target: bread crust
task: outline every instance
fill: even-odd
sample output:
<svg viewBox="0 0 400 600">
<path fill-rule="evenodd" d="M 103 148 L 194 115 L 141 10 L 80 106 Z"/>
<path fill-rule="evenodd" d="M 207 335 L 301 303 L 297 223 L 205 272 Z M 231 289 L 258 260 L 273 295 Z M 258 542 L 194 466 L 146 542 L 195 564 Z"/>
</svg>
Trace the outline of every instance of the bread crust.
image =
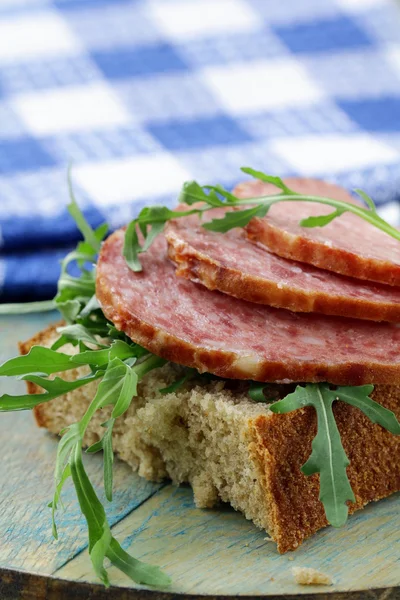
<svg viewBox="0 0 400 600">
<path fill-rule="evenodd" d="M 296 312 L 311 312 L 376 321 L 400 322 L 400 302 L 373 301 L 349 296 L 333 296 L 328 293 L 315 290 L 311 293 L 286 286 L 280 286 L 266 278 L 258 277 L 227 266 L 195 248 L 183 239 L 173 226 L 167 225 L 165 233 L 168 244 L 168 256 L 177 266 L 176 274 L 196 282 L 199 281 L 210 290 L 217 290 L 247 301 L 290 310 Z"/>
<path fill-rule="evenodd" d="M 250 515 L 257 525 L 266 529 L 277 544 L 278 551 L 282 553 L 293 550 L 319 529 L 328 525 L 322 504 L 319 500 L 319 475 L 305 476 L 300 469 L 310 455 L 312 440 L 316 432 L 316 414 L 310 406 L 287 414 L 273 414 L 267 411 L 256 417 L 249 416 L 246 422 L 248 442 L 248 467 L 255 470 L 257 481 L 253 484 L 260 487 L 262 499 L 257 514 Z M 335 416 L 345 450 L 350 460 L 347 472 L 357 501 L 349 505 L 350 514 L 362 508 L 368 503 L 381 499 L 400 490 L 400 437 L 392 434 L 372 422 L 354 407 L 339 402 L 334 405 Z M 375 387 L 372 397 L 400 417 L 400 387 L 380 385 Z M 20 344 L 20 350 L 24 355 L 36 344 L 50 345 L 54 340 L 58 324 L 49 327 L 26 342 Z M 51 402 L 37 407 L 34 412 L 38 426 L 56 431 L 51 418 Z M 156 468 L 140 473 L 147 477 L 157 479 L 166 472 L 162 464 L 163 457 L 158 451 L 153 453 L 158 462 Z M 213 492 L 211 485 L 209 498 L 200 506 L 212 506 L 218 498 L 218 489 Z M 190 473 L 179 481 L 190 481 L 196 488 L 197 473 Z M 65 424 L 69 424 L 68 417 L 69 406 L 78 389 L 64 406 Z M 36 385 L 28 384 L 29 393 L 36 393 L 40 391 Z M 246 508 L 236 502 L 235 507 L 246 513 Z M 138 469 L 138 464 L 127 459 L 128 464 Z M 176 463 L 176 470 L 181 472 L 180 463 Z M 59 423 L 58 431 L 62 428 Z"/>
<path fill-rule="evenodd" d="M 319 499 L 319 475 L 304 476 L 300 469 L 311 454 L 311 445 L 317 429 L 315 412 L 310 406 L 284 415 L 274 414 L 267 418 L 260 417 L 254 421 L 253 436 L 259 472 L 265 478 L 264 489 L 271 512 L 270 524 L 272 536 L 277 543 L 279 552 L 283 553 L 296 548 L 307 538 L 320 529 L 328 525 L 323 506 Z M 376 501 L 400 490 L 400 436 L 396 436 L 371 421 L 356 408 L 338 401 L 333 408 L 343 445 L 350 462 L 347 472 L 356 499 L 355 503 L 349 503 L 349 512 L 353 513 L 372 501 Z M 376 386 L 372 398 L 395 413 L 400 420 L 400 388 L 396 386 Z"/>
<path fill-rule="evenodd" d="M 273 252 L 281 257 L 306 263 L 347 276 L 394 286 L 400 286 L 400 267 L 389 260 L 385 261 L 358 255 L 356 248 L 353 253 L 344 248 L 332 247 L 321 241 L 292 233 L 274 225 L 270 218 L 253 218 L 246 228 L 249 238 L 265 245 Z M 354 202 L 353 198 L 341 187 L 314 179 L 296 178 L 289 178 L 284 180 L 291 189 L 301 189 L 307 185 L 312 186 L 320 185 L 327 189 L 321 193 L 336 198 Z M 233 190 L 234 194 L 241 198 L 272 194 L 276 193 L 277 189 L 275 186 L 258 181 L 251 181 L 240 184 Z"/>
</svg>

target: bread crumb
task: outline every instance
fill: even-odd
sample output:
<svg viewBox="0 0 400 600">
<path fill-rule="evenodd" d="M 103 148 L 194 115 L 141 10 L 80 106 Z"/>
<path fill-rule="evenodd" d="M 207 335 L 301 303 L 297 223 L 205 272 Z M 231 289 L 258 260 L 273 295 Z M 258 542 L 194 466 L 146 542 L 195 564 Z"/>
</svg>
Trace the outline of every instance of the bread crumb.
<svg viewBox="0 0 400 600">
<path fill-rule="evenodd" d="M 292 567 L 291 570 L 296 582 L 301 585 L 332 585 L 332 579 L 325 574 L 312 568 L 302 567 Z"/>
<path fill-rule="evenodd" d="M 294 561 L 294 557 L 290 556 L 288 558 L 289 561 Z"/>
<path fill-rule="evenodd" d="M 264 541 L 271 542 L 275 541 L 270 537 L 268 536 L 264 538 Z"/>
</svg>

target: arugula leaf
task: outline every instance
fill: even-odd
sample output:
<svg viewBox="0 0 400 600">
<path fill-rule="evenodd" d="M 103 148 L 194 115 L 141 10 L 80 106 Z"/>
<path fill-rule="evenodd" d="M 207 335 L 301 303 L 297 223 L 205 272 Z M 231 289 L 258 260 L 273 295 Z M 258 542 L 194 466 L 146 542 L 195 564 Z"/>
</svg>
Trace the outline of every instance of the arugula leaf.
<svg viewBox="0 0 400 600">
<path fill-rule="evenodd" d="M 280 177 L 268 175 L 260 171 L 247 167 L 242 167 L 241 171 L 248 174 L 254 178 L 263 181 L 261 182 L 269 183 L 282 190 L 283 194 L 295 194 L 283 181 Z"/>
<path fill-rule="evenodd" d="M 153 566 L 133 558 L 131 555 L 124 551 L 116 539 L 112 538 L 109 548 L 107 552 L 107 556 L 112 563 L 134 581 L 138 583 L 153 586 L 168 587 L 171 583 L 171 579 L 160 570 L 159 567 Z"/>
<path fill-rule="evenodd" d="M 377 210 L 375 204 L 371 197 L 362 190 L 360 189 L 355 189 L 354 192 L 356 192 L 365 202 L 371 211 L 375 213 L 375 215 Z"/>
<path fill-rule="evenodd" d="M 55 513 L 58 507 L 58 503 L 61 502 L 61 492 L 66 482 L 71 475 L 70 466 L 68 462 L 64 468 L 58 480 L 55 490 L 52 502 L 50 502 L 48 506 L 52 509 L 52 534 L 54 539 L 58 540 L 58 534 L 55 517 Z"/>
<path fill-rule="evenodd" d="M 199 202 L 208 202 L 208 196 L 205 192 L 202 186 L 201 186 L 195 181 L 184 182 L 178 200 L 179 204 L 183 204 L 192 205 Z"/>
<path fill-rule="evenodd" d="M 208 230 L 224 233 L 234 228 L 241 227 L 245 227 L 254 217 L 264 217 L 267 213 L 270 207 L 261 205 L 239 211 L 227 211 L 222 219 L 214 219 L 209 222 L 203 224 L 203 227 Z"/>
<path fill-rule="evenodd" d="M 271 412 L 283 413 L 305 406 L 313 406 L 317 412 L 318 432 L 312 443 L 312 454 L 308 460 L 302 468 L 303 474 L 310 475 L 316 473 L 320 473 L 320 499 L 324 506 L 327 519 L 333 527 L 340 527 L 346 522 L 348 514 L 347 500 L 356 501 L 348 479 L 346 471 L 349 461 L 342 446 L 339 432 L 333 414 L 332 405 L 337 396 L 329 390 L 328 386 L 312 384 L 304 387 L 298 386 L 295 392 L 289 395 L 284 399 L 270 406 Z"/>
<path fill-rule="evenodd" d="M 58 310 L 62 313 L 64 320 L 69 324 L 73 324 L 77 318 L 81 310 L 82 304 L 80 299 L 77 298 L 58 302 L 57 306 Z"/>
<path fill-rule="evenodd" d="M 168 386 L 164 388 L 159 389 L 159 392 L 164 395 L 175 392 L 179 389 L 188 381 L 197 375 L 198 375 L 198 370 L 189 368 L 185 374 L 180 378 Z"/>
<path fill-rule="evenodd" d="M 88 316 L 94 311 L 99 310 L 101 311 L 101 308 L 95 294 L 89 299 L 91 300 L 87 301 L 85 305 L 80 312 L 79 315 L 80 318 L 84 318 Z"/>
<path fill-rule="evenodd" d="M 116 418 L 122 415 L 129 407 L 133 397 L 137 395 L 137 388 L 138 376 L 134 369 L 123 362 L 119 358 L 115 357 L 109 362 L 104 376 L 99 386 L 95 397 L 90 408 L 81 420 L 82 427 L 86 429 L 88 423 L 94 411 L 110 405 L 115 406 L 111 417 Z"/>
<path fill-rule="evenodd" d="M 99 350 L 81 350 L 79 354 L 73 355 L 70 357 L 70 361 L 75 365 L 73 366 L 87 364 L 93 366 L 100 367 L 107 364 L 114 358 L 118 358 L 124 360 L 133 356 L 133 357 L 137 358 L 139 351 L 136 345 L 130 345 L 121 340 L 114 340 L 109 347 Z"/>
<path fill-rule="evenodd" d="M 149 248 L 153 242 L 156 237 L 164 230 L 165 222 L 155 222 L 151 227 L 149 231 L 146 231 L 146 236 L 145 241 L 141 249 L 141 252 L 146 252 Z"/>
<path fill-rule="evenodd" d="M 92 344 L 98 347 L 107 347 L 106 344 L 103 344 L 98 341 L 97 337 L 90 332 L 87 327 L 85 327 L 81 324 L 77 323 L 66 326 L 60 327 L 57 330 L 66 340 L 71 341 L 78 341 L 87 343 Z"/>
<path fill-rule="evenodd" d="M 8 394 L 3 394 L 0 398 L 0 412 L 4 412 L 26 410 L 31 410 L 36 406 L 56 398 L 96 380 L 102 376 L 103 372 L 99 371 L 95 373 L 72 381 L 66 381 L 58 377 L 51 380 L 43 378 L 38 375 L 32 374 L 24 375 L 22 379 L 38 384 L 46 390 L 46 393 L 38 394 L 27 394 L 15 396 L 11 396 Z"/>
<path fill-rule="evenodd" d="M 368 395 L 374 390 L 372 385 L 349 387 L 339 387 L 335 390 L 331 390 L 328 384 L 308 384 L 304 387 L 298 386 L 292 394 L 270 406 L 272 412 L 283 414 L 307 406 L 313 406 L 317 414 L 317 434 L 312 443 L 312 453 L 308 460 L 302 468 L 303 474 L 310 475 L 316 473 L 320 473 L 320 499 L 324 506 L 327 519 L 333 527 L 340 527 L 346 522 L 348 514 L 347 500 L 354 502 L 355 498 L 348 479 L 346 471 L 349 461 L 341 443 L 340 434 L 336 424 L 332 408 L 333 402 L 340 400 L 357 407 L 375 423 L 378 423 L 396 435 L 400 435 L 400 425 L 393 413 L 371 399 Z"/>
<path fill-rule="evenodd" d="M 101 450 L 103 450 L 104 478 L 104 485 L 105 495 L 108 501 L 111 502 L 113 495 L 113 468 L 114 456 L 112 442 L 112 436 L 115 419 L 111 418 L 101 426 L 106 428 L 102 438 L 96 443 L 89 447 L 86 451 L 88 453 L 96 453 Z"/>
<path fill-rule="evenodd" d="M 95 272 L 94 263 L 102 240 L 107 230 L 106 224 L 93 231 L 77 206 L 70 188 L 71 196 L 70 212 L 76 220 L 85 239 L 63 260 L 57 295 L 54 302 L 68 324 L 58 329 L 59 337 L 51 348 L 33 347 L 28 354 L 8 361 L 0 367 L 0 376 L 15 376 L 40 386 L 44 393 L 13 396 L 6 394 L 0 396 L 0 411 L 7 411 L 31 409 L 39 404 L 52 400 L 91 382 L 101 379 L 94 397 L 82 419 L 63 430 L 58 447 L 54 479 L 55 485 L 53 500 L 50 505 L 52 510 L 52 527 L 54 538 L 58 536 L 55 519 L 64 485 L 72 478 L 80 506 L 87 522 L 89 537 L 89 551 L 94 570 L 106 585 L 110 584 L 103 560 L 107 558 L 135 581 L 149 585 L 168 585 L 170 581 L 159 569 L 136 560 L 124 551 L 112 535 L 106 518 L 104 509 L 86 473 L 82 460 L 82 447 L 86 430 L 94 414 L 106 406 L 112 406 L 112 417 L 104 424 L 105 432 L 101 440 L 88 451 L 103 450 L 105 494 L 108 499 L 112 497 L 112 472 L 114 457 L 112 445 L 112 433 L 115 421 L 128 409 L 137 391 L 137 382 L 150 371 L 163 365 L 166 361 L 150 354 L 145 349 L 134 343 L 105 318 L 95 297 Z M 139 224 L 149 245 L 161 228 L 150 221 L 156 216 L 161 221 L 171 216 L 171 211 L 160 206 L 157 210 L 149 209 L 143 213 L 147 223 Z M 90 368 L 90 374 L 73 381 L 67 381 L 57 376 L 51 379 L 47 377 L 83 365 Z M 78 354 L 70 355 L 57 351 L 67 343 L 75 346 Z M 74 262 L 79 270 L 78 276 L 71 275 L 69 269 Z"/>
<path fill-rule="evenodd" d="M 267 384 L 265 382 L 261 382 L 251 381 L 249 385 L 249 389 L 248 393 L 250 398 L 255 402 L 259 403 L 260 402 L 266 402 L 267 400 L 264 393 L 264 390 Z"/>
<path fill-rule="evenodd" d="M 46 301 L 28 302 L 22 303 L 0 304 L 0 315 L 26 314 L 40 312 L 48 312 L 54 310 L 56 306 L 53 300 Z"/>
<path fill-rule="evenodd" d="M 163 230 L 166 222 L 172 219 L 195 214 L 202 211 L 197 209 L 186 211 L 173 211 L 166 207 L 155 205 L 156 206 L 146 207 L 141 210 L 138 217 L 130 222 L 126 230 L 124 242 L 123 255 L 129 267 L 135 272 L 141 271 L 142 267 L 138 255 L 143 252 L 147 251 L 155 239 Z M 144 240 L 142 244 L 140 241 L 138 231 L 140 231 Z"/>
<path fill-rule="evenodd" d="M 142 267 L 138 255 L 141 249 L 141 248 L 137 231 L 138 222 L 136 218 L 130 222 L 127 228 L 125 233 L 124 242 L 123 255 L 130 269 L 135 272 L 138 272 L 142 270 Z"/>
<path fill-rule="evenodd" d="M 326 215 L 312 216 L 301 220 L 300 223 L 301 226 L 310 228 L 317 227 L 322 227 L 327 225 L 331 222 L 336 218 L 342 215 L 346 211 L 342 209 L 338 209 Z"/>
<path fill-rule="evenodd" d="M 41 346 L 33 346 L 28 354 L 13 358 L 7 361 L 0 366 L 0 376 L 14 377 L 34 372 L 41 373 L 49 375 L 74 368 L 74 366 L 71 362 L 71 355 L 63 354 Z"/>
<path fill-rule="evenodd" d="M 100 243 L 99 236 L 96 236 L 91 227 L 86 220 L 77 203 L 74 194 L 71 175 L 71 167 L 68 168 L 68 185 L 70 200 L 70 204 L 66 207 L 74 220 L 78 228 L 82 234 L 86 243 L 92 248 L 95 253 L 100 250 Z M 103 226 L 100 230 L 102 237 L 106 234 L 107 230 L 106 226 Z"/>
<path fill-rule="evenodd" d="M 184 183 L 178 199 L 179 203 L 193 207 L 200 202 L 199 206 L 189 211 L 173 211 L 163 206 L 146 207 L 128 227 L 126 233 L 123 253 L 129 267 L 135 272 L 142 270 L 139 254 L 147 250 L 156 237 L 161 233 L 167 221 L 183 217 L 189 214 L 197 214 L 200 220 L 205 212 L 217 207 L 234 208 L 234 212 L 229 210 L 223 218 L 202 223 L 203 227 L 209 230 L 224 233 L 235 227 L 245 227 L 253 217 L 264 217 L 272 205 L 278 202 L 306 201 L 330 206 L 334 209 L 330 214 L 304 218 L 299 224 L 304 227 L 321 227 L 325 226 L 346 212 L 350 212 L 400 241 L 400 231 L 386 222 L 377 214 L 373 201 L 363 192 L 356 190 L 367 203 L 368 209 L 351 202 L 323 197 L 302 194 L 290 189 L 280 177 L 272 176 L 248 167 L 241 167 L 243 172 L 264 182 L 269 183 L 278 188 L 278 194 L 252 198 L 240 199 L 220 185 L 209 185 L 201 186 L 195 180 Z M 144 239 L 144 244 L 140 242 L 138 234 L 140 230 Z M 242 206 L 251 206 L 241 211 L 236 209 Z"/>
<path fill-rule="evenodd" d="M 217 194 L 221 195 L 230 204 L 235 204 L 239 199 L 220 185 L 207 185 L 203 188 L 209 192 L 207 198 L 207 204 L 217 207 L 222 207 L 226 206 L 226 202 L 220 200 Z"/>
<path fill-rule="evenodd" d="M 81 510 L 87 522 L 89 538 L 89 553 L 95 572 L 107 587 L 109 586 L 109 581 L 107 573 L 104 567 L 104 562 L 112 537 L 110 528 L 107 521 L 104 508 L 99 500 L 83 466 L 81 445 L 78 441 L 75 445 L 71 453 L 69 461 L 72 478 Z"/>
<path fill-rule="evenodd" d="M 64 485 L 71 478 L 88 527 L 90 556 L 96 573 L 108 585 L 108 576 L 104 565 L 105 557 L 136 582 L 151 585 L 168 585 L 169 579 L 159 569 L 138 561 L 125 552 L 113 537 L 102 505 L 86 473 L 82 459 L 82 447 L 87 427 L 97 411 L 107 406 L 112 407 L 111 417 L 103 425 L 105 434 L 87 452 L 103 451 L 105 492 L 108 499 L 112 498 L 112 472 L 114 457 L 112 445 L 112 434 L 115 421 L 128 409 L 137 391 L 137 384 L 148 372 L 165 364 L 165 360 L 153 355 L 134 343 L 105 318 L 95 297 L 95 262 L 101 243 L 107 231 L 107 225 L 92 229 L 77 206 L 69 177 L 71 199 L 70 210 L 85 239 L 63 260 L 55 303 L 68 325 L 59 329 L 60 336 L 50 349 L 34 347 L 28 355 L 12 359 L 0 367 L 0 376 L 16 376 L 40 386 L 44 391 L 38 395 L 0 396 L 0 411 L 25 410 L 58 397 L 83 385 L 101 379 L 94 397 L 82 419 L 66 428 L 59 442 L 55 472 L 55 489 L 52 503 L 53 533 L 57 537 L 55 518 Z M 375 213 L 371 199 L 360 194 L 368 204 L 368 209 L 346 202 L 298 194 L 287 187 L 282 180 L 245 167 L 244 172 L 278 187 L 280 192 L 274 196 L 241 200 L 219 185 L 202 187 L 194 181 L 184 184 L 180 201 L 190 207 L 199 202 L 201 206 L 177 212 L 161 206 L 146 207 L 128 227 L 125 239 L 124 254 L 133 270 L 141 270 L 139 254 L 147 250 L 169 219 L 195 214 L 201 217 L 205 211 L 222 206 L 229 209 L 223 219 L 217 219 L 203 226 L 216 231 L 227 231 L 234 227 L 243 227 L 255 216 L 264 216 L 274 203 L 284 201 L 307 201 L 325 204 L 335 208 L 332 214 L 303 220 L 307 226 L 324 225 L 344 212 L 352 212 L 399 240 L 400 234 Z M 369 396 L 373 386 L 344 387 L 332 391 L 327 384 L 313 385 L 309 384 L 271 406 L 271 410 L 282 413 L 310 405 L 317 411 L 318 431 L 313 443 L 311 456 L 303 468 L 305 474 L 320 473 L 321 497 L 328 517 L 336 526 L 347 518 L 347 501 L 354 498 L 345 472 L 348 460 L 342 446 L 332 410 L 332 403 L 338 399 L 359 408 L 371 419 L 396 435 L 400 435 L 400 426 L 394 414 L 373 401 Z M 51 379 L 47 377 L 85 364 L 90 370 L 89 374 L 71 383 L 57 376 Z M 266 401 L 264 393 L 265 384 L 253 382 L 249 387 L 254 401 Z M 189 369 L 180 379 L 161 391 L 170 394 L 197 373 Z M 68 343 L 74 345 L 78 353 L 71 356 L 55 351 Z M 71 275 L 71 265 L 77 265 L 79 276 Z M 247 210 L 236 209 L 248 205 Z"/>
<path fill-rule="evenodd" d="M 107 499 L 111 501 L 113 483 L 112 470 L 114 458 L 112 446 L 112 435 L 115 419 L 122 415 L 129 407 L 133 398 L 137 393 L 137 381 L 150 370 L 166 362 L 156 357 L 150 357 L 142 363 L 130 367 L 117 357 L 111 359 L 96 392 L 95 396 L 81 420 L 67 428 L 59 444 L 55 474 L 55 490 L 52 504 L 53 524 L 53 532 L 57 535 L 55 515 L 61 496 L 62 488 L 71 475 L 81 509 L 87 521 L 89 536 L 89 552 L 95 572 L 105 585 L 109 585 L 108 575 L 104 567 L 104 560 L 107 556 L 116 566 L 136 577 L 135 581 L 151 585 L 157 584 L 168 585 L 169 579 L 156 568 L 137 561 L 125 553 L 121 555 L 122 550 L 115 539 L 113 545 L 113 550 L 110 550 L 112 537 L 103 506 L 97 496 L 84 468 L 82 460 L 82 448 L 85 432 L 93 416 L 98 410 L 110 405 L 113 406 L 112 416 L 104 425 L 106 430 L 101 440 L 88 449 L 89 453 L 104 449 L 104 486 Z M 34 382 L 51 387 L 51 382 L 29 375 Z M 140 569 L 132 567 L 140 564 Z M 119 346 L 125 342 L 118 341 Z"/>
<path fill-rule="evenodd" d="M 351 386 L 342 386 L 332 393 L 336 395 L 336 398 L 361 410 L 373 423 L 377 423 L 390 432 L 395 435 L 400 435 L 400 424 L 393 412 L 387 409 L 369 397 L 375 387 L 372 385 L 366 385 L 357 387 Z"/>
</svg>

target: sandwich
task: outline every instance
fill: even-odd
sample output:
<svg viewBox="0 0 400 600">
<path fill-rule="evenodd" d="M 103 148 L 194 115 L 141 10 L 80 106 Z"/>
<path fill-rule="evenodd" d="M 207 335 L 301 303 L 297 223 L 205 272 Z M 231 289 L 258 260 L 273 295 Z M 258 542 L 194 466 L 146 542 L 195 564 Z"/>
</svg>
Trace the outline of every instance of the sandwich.
<svg viewBox="0 0 400 600">
<path fill-rule="evenodd" d="M 312 179 L 283 179 L 245 168 L 253 178 L 229 192 L 221 186 L 200 186 L 196 181 L 184 184 L 176 210 L 161 206 L 146 207 L 128 226 L 107 236 L 107 226 L 91 229 L 72 195 L 69 209 L 84 239 L 63 261 L 55 304 L 63 319 L 20 345 L 20 355 L 0 366 L 0 376 L 16 376 L 27 381 L 28 395 L 0 397 L 1 411 L 33 409 L 38 425 L 61 437 L 58 450 L 52 506 L 54 532 L 57 536 L 55 518 L 65 482 L 71 477 L 89 532 L 89 551 L 96 574 L 108 585 L 105 557 L 139 584 L 166 586 L 170 579 L 158 568 L 127 555 L 112 534 L 102 505 L 84 467 L 81 453 L 103 451 L 105 496 L 112 501 L 112 467 L 115 454 L 149 480 L 171 479 L 174 483 L 190 482 L 198 508 L 209 508 L 226 501 L 270 535 L 280 553 L 294 550 L 308 537 L 329 524 L 340 528 L 354 511 L 400 490 L 400 231 L 381 219 L 372 200 L 362 191 L 358 200 L 341 187 Z"/>
</svg>

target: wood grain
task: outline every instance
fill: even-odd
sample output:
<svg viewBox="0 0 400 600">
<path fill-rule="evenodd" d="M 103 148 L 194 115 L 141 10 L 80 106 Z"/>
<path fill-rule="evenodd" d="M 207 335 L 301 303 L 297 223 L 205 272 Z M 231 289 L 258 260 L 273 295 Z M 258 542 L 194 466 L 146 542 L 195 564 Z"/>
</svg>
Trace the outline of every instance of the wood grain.
<svg viewBox="0 0 400 600">
<path fill-rule="evenodd" d="M 280 598 L 301 594 L 305 600 L 318 591 L 318 600 L 334 600 L 367 598 L 385 600 L 400 598 L 400 495 L 394 496 L 353 515 L 344 529 L 328 528 L 321 531 L 294 553 L 279 556 L 273 544 L 249 522 L 224 505 L 220 510 L 202 511 L 194 506 L 190 488 L 151 484 L 134 475 L 124 464 L 117 462 L 115 472 L 115 499 L 108 511 L 114 534 L 136 556 L 163 567 L 174 579 L 170 591 L 150 592 L 135 586 L 114 568 L 109 569 L 113 588 L 107 591 L 96 583 L 86 551 L 86 531 L 72 489 L 68 488 L 64 497 L 67 512 L 60 514 L 60 542 L 55 542 L 51 537 L 50 514 L 47 504 L 51 497 L 56 440 L 35 426 L 29 413 L 0 414 L 0 439 L 3 443 L 0 465 L 0 599 L 26 599 L 101 598 L 171 600 L 171 594 L 190 594 L 193 599 L 205 594 L 220 598 L 239 595 L 246 597 L 264 596 Z M 48 315 L 17 318 L 0 318 L 0 362 L 15 352 L 16 342 L 29 336 L 54 317 Z M 319 569 L 333 577 L 334 585 L 328 588 L 298 586 L 291 575 L 291 566 L 307 566 Z M 101 456 L 87 457 L 88 467 L 95 482 L 101 481 Z M 0 391 L 16 392 L 21 384 L 0 379 Z"/>
</svg>

